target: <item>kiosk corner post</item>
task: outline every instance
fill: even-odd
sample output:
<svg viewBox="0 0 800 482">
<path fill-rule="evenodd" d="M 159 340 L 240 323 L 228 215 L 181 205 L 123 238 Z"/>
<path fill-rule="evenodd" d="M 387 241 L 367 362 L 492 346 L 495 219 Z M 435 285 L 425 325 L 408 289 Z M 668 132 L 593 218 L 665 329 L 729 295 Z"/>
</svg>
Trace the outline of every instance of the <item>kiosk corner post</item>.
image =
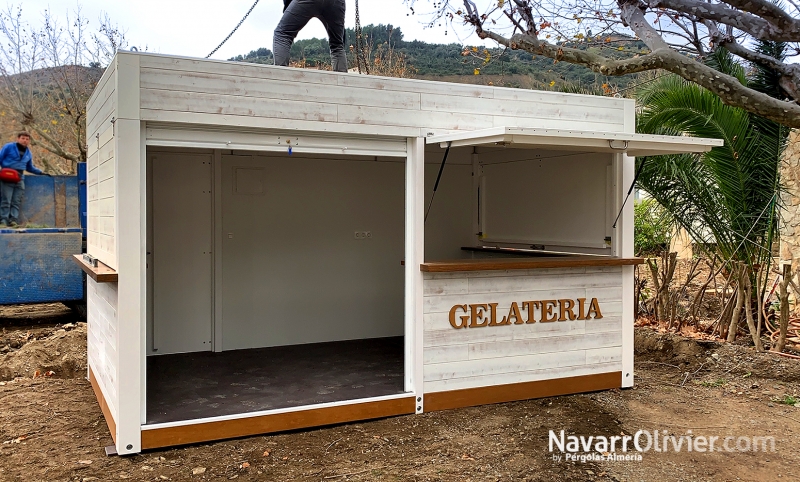
<svg viewBox="0 0 800 482">
<path fill-rule="evenodd" d="M 404 315 L 405 325 L 405 392 L 415 393 L 416 413 L 421 413 L 424 408 L 422 403 L 423 383 L 423 276 L 419 266 L 424 260 L 424 183 L 425 179 L 424 172 L 425 139 L 418 137 L 407 139 L 406 182 L 406 201 L 405 278 L 405 311 Z"/>
</svg>

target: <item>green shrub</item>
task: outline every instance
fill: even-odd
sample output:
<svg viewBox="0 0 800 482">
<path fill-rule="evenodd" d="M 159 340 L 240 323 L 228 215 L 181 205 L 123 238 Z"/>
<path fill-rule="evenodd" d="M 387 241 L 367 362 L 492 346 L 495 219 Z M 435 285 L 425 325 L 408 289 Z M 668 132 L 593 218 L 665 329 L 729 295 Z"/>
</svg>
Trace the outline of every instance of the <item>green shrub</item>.
<svg viewBox="0 0 800 482">
<path fill-rule="evenodd" d="M 653 199 L 643 199 L 635 204 L 634 211 L 634 248 L 636 256 L 652 257 L 658 255 L 669 247 L 673 224 L 671 217 L 667 211 Z"/>
</svg>

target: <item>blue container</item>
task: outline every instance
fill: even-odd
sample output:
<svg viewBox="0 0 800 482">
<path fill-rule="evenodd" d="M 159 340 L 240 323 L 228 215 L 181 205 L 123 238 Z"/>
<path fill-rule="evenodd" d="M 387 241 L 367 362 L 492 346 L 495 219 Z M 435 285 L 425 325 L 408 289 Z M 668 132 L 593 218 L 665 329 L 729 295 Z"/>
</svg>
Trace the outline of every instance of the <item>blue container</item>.
<svg viewBox="0 0 800 482">
<path fill-rule="evenodd" d="M 5 229 L 0 231 L 0 304 L 15 304 L 74 301 L 83 300 L 83 273 L 72 258 L 74 254 L 80 254 L 82 250 L 82 236 L 80 228 L 15 230 Z"/>
</svg>

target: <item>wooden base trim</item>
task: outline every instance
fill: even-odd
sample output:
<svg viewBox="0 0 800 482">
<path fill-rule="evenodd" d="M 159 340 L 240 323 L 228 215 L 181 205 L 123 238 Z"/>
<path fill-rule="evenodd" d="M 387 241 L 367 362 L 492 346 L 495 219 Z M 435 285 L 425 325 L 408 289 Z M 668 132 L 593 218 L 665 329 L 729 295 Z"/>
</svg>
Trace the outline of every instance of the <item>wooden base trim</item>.
<svg viewBox="0 0 800 482">
<path fill-rule="evenodd" d="M 555 379 L 485 387 L 428 393 L 424 393 L 424 408 L 425 412 L 531 399 L 604 390 L 614 388 L 620 388 L 622 384 L 622 372 L 611 372 L 594 375 L 588 375 Z"/>
<path fill-rule="evenodd" d="M 111 435 L 112 438 L 116 444 L 116 425 L 110 409 L 106 401 L 102 391 L 93 374 L 90 366 L 89 368 L 89 380 L 97 399 Z"/>
<path fill-rule="evenodd" d="M 403 398 L 323 408 L 221 421 L 200 423 L 176 427 L 160 428 L 150 430 L 144 429 L 141 434 L 142 450 L 263 434 L 357 421 L 415 413 L 415 397 L 405 397 Z"/>
</svg>

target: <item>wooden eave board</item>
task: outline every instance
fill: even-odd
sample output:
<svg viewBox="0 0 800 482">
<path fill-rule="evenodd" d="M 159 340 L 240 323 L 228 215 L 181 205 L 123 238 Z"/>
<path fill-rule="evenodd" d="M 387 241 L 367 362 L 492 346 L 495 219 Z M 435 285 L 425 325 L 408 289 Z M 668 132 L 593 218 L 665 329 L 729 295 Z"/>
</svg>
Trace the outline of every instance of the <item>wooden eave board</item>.
<svg viewBox="0 0 800 482">
<path fill-rule="evenodd" d="M 444 148 L 451 142 L 451 147 L 468 146 L 478 146 L 524 148 L 546 147 L 550 149 L 606 153 L 624 153 L 630 156 L 646 156 L 670 154 L 707 152 L 713 147 L 722 146 L 724 140 L 689 137 L 591 131 L 506 127 L 497 127 L 488 129 L 431 136 L 426 139 L 427 144 L 439 143 Z"/>
</svg>

